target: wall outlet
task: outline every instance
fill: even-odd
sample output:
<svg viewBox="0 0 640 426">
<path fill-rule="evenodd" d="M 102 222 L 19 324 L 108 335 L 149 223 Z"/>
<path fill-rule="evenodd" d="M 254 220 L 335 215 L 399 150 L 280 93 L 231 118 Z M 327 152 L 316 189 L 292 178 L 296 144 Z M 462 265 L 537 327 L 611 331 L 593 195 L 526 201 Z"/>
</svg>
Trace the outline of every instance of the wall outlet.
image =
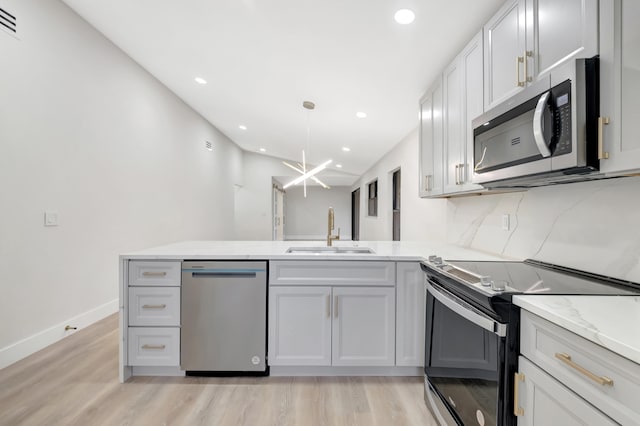
<svg viewBox="0 0 640 426">
<path fill-rule="evenodd" d="M 501 226 L 502 230 L 509 231 L 510 229 L 510 215 L 508 214 L 503 214 L 502 217 L 502 224 Z"/>
<path fill-rule="evenodd" d="M 45 226 L 50 227 L 57 226 L 59 225 L 58 220 L 58 213 L 54 211 L 45 211 L 44 227 Z"/>
</svg>

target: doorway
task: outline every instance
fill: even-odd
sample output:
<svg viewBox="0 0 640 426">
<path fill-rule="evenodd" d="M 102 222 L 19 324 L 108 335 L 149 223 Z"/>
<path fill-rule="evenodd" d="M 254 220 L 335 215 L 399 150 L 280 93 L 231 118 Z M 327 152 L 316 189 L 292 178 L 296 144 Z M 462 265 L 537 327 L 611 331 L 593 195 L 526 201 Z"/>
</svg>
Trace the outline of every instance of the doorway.
<svg viewBox="0 0 640 426">
<path fill-rule="evenodd" d="M 277 185 L 273 184 L 273 241 L 280 241 L 284 240 L 284 190 Z"/>
<path fill-rule="evenodd" d="M 358 188 L 352 192 L 351 200 L 352 202 L 352 210 L 351 208 L 352 213 L 351 217 L 352 233 L 352 241 L 359 241 L 359 228 L 360 206 L 360 188 Z"/>
<path fill-rule="evenodd" d="M 400 241 L 400 220 L 401 190 L 401 172 L 399 168 L 398 170 L 394 171 L 392 177 L 392 229 L 393 241 Z"/>
</svg>

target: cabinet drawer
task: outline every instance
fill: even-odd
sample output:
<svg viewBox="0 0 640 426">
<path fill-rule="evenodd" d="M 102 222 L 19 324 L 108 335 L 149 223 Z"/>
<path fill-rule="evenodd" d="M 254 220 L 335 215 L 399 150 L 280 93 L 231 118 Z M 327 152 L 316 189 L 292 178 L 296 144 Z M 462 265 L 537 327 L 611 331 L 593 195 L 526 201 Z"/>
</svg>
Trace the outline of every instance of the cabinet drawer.
<svg viewBox="0 0 640 426">
<path fill-rule="evenodd" d="M 269 271 L 269 285 L 341 285 L 356 286 L 360 285 L 367 286 L 395 286 L 395 262 L 363 261 L 271 261 Z"/>
<path fill-rule="evenodd" d="M 640 399 L 637 392 L 640 387 L 640 365 L 635 363 L 573 333 L 535 315 L 523 310 L 521 321 L 521 353 L 563 384 L 618 422 L 625 424 L 640 424 Z M 612 385 L 598 383 L 599 378 L 612 380 Z M 594 375 L 590 379 L 589 374 Z"/>
<path fill-rule="evenodd" d="M 129 286 L 180 286 L 181 278 L 181 262 L 177 261 L 129 261 Z"/>
<path fill-rule="evenodd" d="M 180 329 L 176 327 L 167 328 L 128 327 L 128 365 L 135 366 L 175 366 L 179 365 L 180 335 Z"/>
<path fill-rule="evenodd" d="M 180 326 L 180 287 L 129 287 L 129 326 Z"/>
</svg>

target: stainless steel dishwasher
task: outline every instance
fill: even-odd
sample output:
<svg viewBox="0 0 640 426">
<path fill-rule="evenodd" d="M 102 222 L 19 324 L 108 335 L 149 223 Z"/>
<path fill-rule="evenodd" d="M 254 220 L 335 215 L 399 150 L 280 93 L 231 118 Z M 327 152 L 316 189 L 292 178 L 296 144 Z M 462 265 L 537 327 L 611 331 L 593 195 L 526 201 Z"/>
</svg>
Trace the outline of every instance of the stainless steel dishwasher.
<svg viewBox="0 0 640 426">
<path fill-rule="evenodd" d="M 257 374 L 268 374 L 266 360 L 267 262 L 211 261 L 184 261 L 182 265 L 181 340 L 181 367 L 189 375 L 250 373 Z"/>
</svg>

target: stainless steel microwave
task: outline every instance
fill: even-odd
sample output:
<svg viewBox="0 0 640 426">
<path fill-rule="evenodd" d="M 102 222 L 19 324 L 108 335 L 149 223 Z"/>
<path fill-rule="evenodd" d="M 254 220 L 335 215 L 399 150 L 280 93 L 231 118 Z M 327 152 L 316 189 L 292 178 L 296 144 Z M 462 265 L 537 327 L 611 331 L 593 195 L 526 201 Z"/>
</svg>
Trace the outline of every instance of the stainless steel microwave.
<svg viewBox="0 0 640 426">
<path fill-rule="evenodd" d="M 507 101 L 473 120 L 474 138 L 474 159 L 473 182 L 491 188 L 512 187 L 529 187 L 599 178 L 598 139 L 599 95 L 599 63 L 596 57 L 589 59 L 577 59 L 533 84 Z"/>
</svg>

